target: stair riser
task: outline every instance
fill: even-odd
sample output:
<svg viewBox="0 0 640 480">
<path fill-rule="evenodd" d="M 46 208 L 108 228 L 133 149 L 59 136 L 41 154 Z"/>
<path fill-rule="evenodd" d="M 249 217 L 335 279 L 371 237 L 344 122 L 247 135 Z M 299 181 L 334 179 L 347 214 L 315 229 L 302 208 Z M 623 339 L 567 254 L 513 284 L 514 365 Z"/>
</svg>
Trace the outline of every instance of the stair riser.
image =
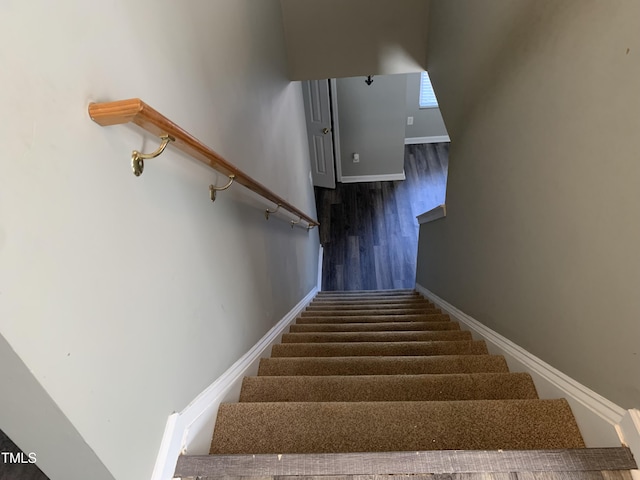
<svg viewBox="0 0 640 480">
<path fill-rule="evenodd" d="M 282 343 L 311 343 L 316 342 L 320 343 L 335 342 L 389 342 L 426 341 L 445 341 L 472 340 L 471 333 L 467 331 L 437 331 L 435 332 L 347 332 L 325 333 L 292 333 L 284 334 L 282 338 Z"/>
<path fill-rule="evenodd" d="M 277 344 L 272 347 L 272 357 L 331 357 L 354 356 L 411 356 L 452 355 L 480 355 L 488 353 L 484 341 L 435 341 L 431 342 L 372 342 L 362 343 L 358 342 L 348 343 L 299 343 Z"/>
<path fill-rule="evenodd" d="M 258 376 L 244 378 L 239 403 L 220 405 L 211 451 L 216 454 L 311 453 L 452 450 L 576 449 L 585 447 L 567 402 L 563 400 L 539 400 L 529 374 L 509 373 L 504 357 L 489 355 L 485 341 L 474 341 L 470 332 L 465 331 L 432 303 L 412 290 L 382 291 L 320 292 L 282 337 L 282 343 L 272 346 L 271 358 L 260 360 Z"/>
<path fill-rule="evenodd" d="M 361 299 L 357 298 L 351 299 L 314 299 L 311 304 L 316 305 L 345 304 L 344 305 L 360 304 L 373 305 L 380 305 L 397 303 L 410 304 L 415 304 L 432 303 L 423 298 L 407 298 L 389 297 L 391 298 Z"/>
<path fill-rule="evenodd" d="M 517 399 L 538 399 L 532 379 L 528 374 L 478 374 L 378 376 L 324 376 L 248 377 L 244 379 L 240 397 L 240 402 L 349 402 L 372 401 L 439 401 Z"/>
<path fill-rule="evenodd" d="M 327 311 L 319 310 L 305 311 L 301 312 L 301 316 L 360 316 L 383 315 L 413 315 L 420 314 L 424 315 L 441 314 L 441 309 L 422 308 L 420 309 L 389 309 L 347 310 L 342 309 L 340 310 L 333 310 Z"/>
<path fill-rule="evenodd" d="M 420 295 L 399 295 L 393 296 L 387 295 L 382 297 L 360 296 L 353 296 L 347 297 L 339 296 L 327 297 L 317 296 L 313 299 L 313 303 L 320 302 L 398 302 L 427 302 L 430 300 Z"/>
<path fill-rule="evenodd" d="M 313 300 L 313 302 L 320 301 L 318 302 L 339 301 L 356 301 L 361 302 L 380 301 L 382 302 L 387 301 L 425 301 L 426 299 L 419 295 L 389 295 L 383 296 L 361 295 L 351 295 L 347 296 L 316 296 Z"/>
<path fill-rule="evenodd" d="M 460 330 L 460 325 L 456 322 L 421 322 L 367 323 L 350 323 L 344 324 L 340 323 L 312 324 L 295 324 L 290 326 L 290 333 L 321 332 L 346 332 L 369 331 L 446 331 L 451 331 Z"/>
<path fill-rule="evenodd" d="M 334 304 L 322 305 L 314 303 L 309 305 L 305 310 L 308 311 L 325 311 L 348 310 L 377 310 L 383 312 L 389 310 L 404 310 L 408 311 L 415 310 L 422 311 L 435 309 L 435 305 L 425 302 L 418 303 L 401 303 L 379 304 L 373 305 L 368 303 L 348 304 Z"/>
<path fill-rule="evenodd" d="M 400 322 L 443 322 L 451 320 L 449 315 L 437 313 L 431 314 L 397 315 L 324 315 L 316 316 L 302 312 L 302 315 L 296 319 L 296 324 L 327 324 L 342 323 L 346 324 L 351 323 L 377 323 Z"/>
<path fill-rule="evenodd" d="M 305 453 L 377 451 L 464 450 L 562 449 L 585 448 L 566 400 L 502 400 L 496 401 L 421 402 L 250 403 L 222 404 L 219 410 L 211 453 Z"/>
<path fill-rule="evenodd" d="M 405 289 L 398 289 L 394 290 L 359 290 L 337 291 L 321 291 L 317 293 L 317 296 L 350 296 L 354 295 L 371 296 L 383 296 L 404 295 L 421 296 L 415 290 Z"/>
<path fill-rule="evenodd" d="M 414 356 L 396 357 L 392 356 L 384 357 L 327 357 L 305 358 L 286 357 L 261 359 L 258 376 L 278 376 L 303 375 L 307 376 L 330 375 L 392 375 L 427 374 L 484 373 L 508 373 L 508 367 L 504 357 L 491 355 L 451 355 L 449 356 Z"/>
</svg>

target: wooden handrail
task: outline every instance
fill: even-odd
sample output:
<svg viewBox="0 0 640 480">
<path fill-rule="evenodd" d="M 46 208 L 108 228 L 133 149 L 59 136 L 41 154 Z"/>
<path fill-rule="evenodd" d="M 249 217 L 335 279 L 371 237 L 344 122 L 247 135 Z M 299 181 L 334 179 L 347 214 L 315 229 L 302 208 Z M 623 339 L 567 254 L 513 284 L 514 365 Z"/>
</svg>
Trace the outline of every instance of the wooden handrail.
<svg viewBox="0 0 640 480">
<path fill-rule="evenodd" d="M 172 139 L 171 144 L 190 156 L 227 176 L 235 175 L 235 182 L 244 186 L 305 221 L 310 227 L 319 225 L 318 222 L 270 190 L 230 163 L 217 153 L 205 145 L 179 126 L 136 97 L 135 99 L 101 103 L 91 103 L 88 110 L 92 120 L 102 126 L 108 126 L 129 123 L 134 123 L 150 133 L 159 137 L 169 135 Z"/>
</svg>

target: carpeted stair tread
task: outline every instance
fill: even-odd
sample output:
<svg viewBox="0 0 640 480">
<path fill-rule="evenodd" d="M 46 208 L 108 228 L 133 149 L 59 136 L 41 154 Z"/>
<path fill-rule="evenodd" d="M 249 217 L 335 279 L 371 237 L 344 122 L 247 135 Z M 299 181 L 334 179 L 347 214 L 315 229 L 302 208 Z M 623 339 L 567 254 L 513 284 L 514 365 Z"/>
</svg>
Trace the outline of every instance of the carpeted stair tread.
<svg viewBox="0 0 640 480">
<path fill-rule="evenodd" d="M 355 316 L 386 315 L 412 315 L 421 314 L 425 315 L 432 314 L 438 314 L 442 313 L 440 309 L 428 307 L 420 308 L 403 308 L 381 309 L 377 308 L 361 309 L 357 309 L 351 310 L 347 309 L 325 310 L 306 310 L 300 313 L 301 317 L 310 316 Z"/>
<path fill-rule="evenodd" d="M 342 296 L 342 297 L 355 295 L 372 296 L 387 296 L 400 295 L 421 296 L 415 290 L 409 289 L 387 289 L 383 290 L 352 290 L 330 291 L 321 291 L 317 293 L 317 297 L 334 296 Z"/>
<path fill-rule="evenodd" d="M 412 331 L 388 332 L 322 332 L 300 333 L 287 333 L 282 336 L 282 343 L 313 343 L 318 342 L 322 343 L 333 342 L 396 342 L 419 341 L 444 341 L 473 340 L 470 331 L 443 330 L 445 331 L 420 331 L 416 332 Z"/>
<path fill-rule="evenodd" d="M 323 343 L 297 343 L 277 344 L 272 347 L 271 357 L 314 357 L 337 356 L 389 356 L 448 355 L 480 355 L 488 353 L 485 341 L 457 341 L 406 342 L 345 342 Z"/>
<path fill-rule="evenodd" d="M 334 323 L 302 324 L 292 324 L 288 330 L 292 333 L 317 332 L 356 332 L 360 331 L 364 332 L 373 331 L 381 332 L 396 331 L 432 331 L 455 330 L 460 330 L 460 323 L 449 321 L 443 322 L 383 322 L 361 323 Z"/>
<path fill-rule="evenodd" d="M 372 300 L 376 300 L 380 301 L 384 300 L 391 301 L 396 301 L 427 300 L 423 297 L 416 294 L 405 294 L 383 295 L 364 295 L 360 295 L 336 296 L 321 296 L 319 295 L 314 298 L 313 302 L 318 301 L 353 301 L 366 302 Z"/>
<path fill-rule="evenodd" d="M 308 305 L 322 304 L 343 303 L 347 304 L 354 303 L 381 304 L 388 303 L 432 303 L 431 301 L 419 295 L 408 296 L 404 295 L 405 296 L 384 296 L 370 297 L 372 296 L 364 297 L 359 296 L 345 297 L 317 297 Z"/>
<path fill-rule="evenodd" d="M 395 310 L 399 309 L 408 310 L 417 310 L 421 311 L 427 309 L 436 309 L 435 305 L 428 302 L 413 302 L 409 303 L 403 302 L 386 303 L 378 304 L 372 304 L 368 302 L 348 304 L 342 303 L 329 303 L 327 304 L 314 302 L 306 307 L 305 311 L 326 311 L 349 310 L 367 310 L 374 309 L 383 312 L 390 310 Z"/>
<path fill-rule="evenodd" d="M 450 318 L 448 314 L 435 313 L 429 314 L 420 313 L 422 314 L 392 315 L 387 314 L 383 315 L 378 314 L 356 315 L 322 315 L 316 316 L 311 314 L 311 312 L 302 312 L 301 316 L 296 319 L 296 324 L 321 323 L 361 323 L 392 322 L 414 322 L 418 321 L 427 322 L 431 321 L 438 322 L 449 321 Z"/>
<path fill-rule="evenodd" d="M 433 304 L 412 290 L 320 292 L 299 316 L 279 344 L 272 346 L 271 357 L 260 359 L 258 376 L 244 377 L 239 403 L 220 405 L 211 448 L 213 454 L 392 452 L 430 450 L 543 450 L 585 448 L 568 403 L 564 400 L 539 400 L 530 374 L 510 373 L 504 356 L 489 355 L 485 341 L 474 341 L 471 335 Z"/>
<path fill-rule="evenodd" d="M 307 375 L 315 376 L 322 375 L 397 375 L 430 374 L 477 373 L 487 372 L 500 373 L 508 372 L 508 368 L 505 358 L 499 355 L 445 355 L 441 356 L 411 356 L 363 357 L 318 357 L 298 358 L 294 357 L 264 358 L 260 360 L 258 375 L 274 376 Z"/>
<path fill-rule="evenodd" d="M 584 443 L 566 400 L 472 400 L 440 402 L 295 402 L 222 404 L 219 410 L 211 450 L 211 454 L 268 453 L 307 453 L 442 450 L 551 449 L 584 448 Z"/>
<path fill-rule="evenodd" d="M 310 305 L 368 305 L 378 305 L 393 304 L 397 303 L 410 305 L 419 304 L 433 304 L 429 301 L 420 297 L 409 297 L 405 298 L 391 297 L 380 297 L 382 298 L 363 299 L 359 298 L 347 299 L 338 299 L 316 298 Z"/>
<path fill-rule="evenodd" d="M 261 376 L 244 378 L 240 396 L 240 402 L 330 402 L 393 401 L 436 401 L 459 400 L 516 399 L 533 399 L 538 398 L 536 390 L 530 375 L 523 373 L 482 373 L 478 374 L 421 375 L 320 376 Z"/>
</svg>

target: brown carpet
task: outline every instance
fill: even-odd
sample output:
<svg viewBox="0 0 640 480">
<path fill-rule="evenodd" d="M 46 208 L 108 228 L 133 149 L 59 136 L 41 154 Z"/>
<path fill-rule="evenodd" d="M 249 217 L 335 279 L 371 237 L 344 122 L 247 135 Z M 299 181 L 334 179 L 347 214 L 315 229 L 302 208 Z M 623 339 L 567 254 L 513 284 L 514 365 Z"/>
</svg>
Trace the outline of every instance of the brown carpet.
<svg viewBox="0 0 640 480">
<path fill-rule="evenodd" d="M 440 341 L 420 342 L 358 342 L 326 343 L 286 343 L 274 345 L 272 349 L 272 357 L 307 357 L 330 356 L 384 356 L 388 355 L 399 356 L 409 355 L 413 356 L 420 355 L 450 355 L 483 354 L 487 353 L 486 345 L 481 341 Z"/>
<path fill-rule="evenodd" d="M 268 376 L 246 377 L 243 381 L 240 402 L 305 402 L 424 401 L 507 399 L 538 399 L 532 379 L 528 374 L 494 373 L 480 373 L 479 374 L 409 375 L 326 376 Z"/>
<path fill-rule="evenodd" d="M 337 303 L 335 302 L 322 302 L 310 305 L 305 309 L 308 311 L 325 311 L 348 310 L 365 310 L 374 309 L 378 311 L 383 312 L 394 309 L 411 310 L 429 310 L 437 308 L 432 304 L 425 301 L 418 301 L 412 300 L 410 301 L 376 302 L 378 303 L 362 301 L 355 302 L 351 301 Z"/>
<path fill-rule="evenodd" d="M 337 342 L 405 342 L 410 341 L 414 342 L 418 341 L 471 340 L 471 333 L 467 331 L 453 330 L 443 330 L 441 331 L 430 331 L 374 332 L 337 332 L 323 333 L 319 332 L 305 333 L 292 333 L 284 334 L 282 338 L 282 343 L 317 343 L 322 342 L 326 343 Z"/>
<path fill-rule="evenodd" d="M 358 297 L 379 297 L 390 296 L 397 297 L 401 296 L 420 297 L 422 296 L 414 290 L 410 289 L 381 289 L 379 290 L 360 290 L 338 291 L 322 291 L 318 293 L 316 298 L 320 298 L 337 297 L 341 299 L 343 298 Z"/>
<path fill-rule="evenodd" d="M 351 309 L 344 307 L 330 310 L 326 309 L 308 310 L 301 313 L 301 316 L 306 317 L 321 317 L 325 316 L 329 317 L 340 316 L 353 316 L 388 315 L 404 315 L 408 314 L 419 315 L 427 315 L 440 314 L 441 310 L 430 307 L 408 307 L 400 308 L 393 304 L 393 307 L 384 309 L 380 308 L 365 308 Z"/>
<path fill-rule="evenodd" d="M 210 453 L 234 454 L 245 453 L 310 453 L 438 450 L 555 449 L 585 447 L 566 400 L 480 400 L 437 402 L 420 401 L 406 402 L 296 402 L 221 404 Z"/>
<path fill-rule="evenodd" d="M 272 350 L 271 358 L 261 359 L 258 376 L 244 379 L 239 403 L 220 405 L 210 453 L 223 454 L 374 452 L 431 450 L 564 449 L 585 447 L 568 404 L 564 399 L 539 400 L 530 375 L 509 372 L 504 357 L 489 355 L 484 342 L 475 340 L 431 304 L 412 291 L 384 291 L 378 292 L 320 293 Z"/>
<path fill-rule="evenodd" d="M 488 355 L 450 355 L 446 356 L 364 357 L 343 357 L 275 358 L 261 359 L 258 375 L 380 375 L 439 374 L 464 373 L 499 372 L 508 372 L 508 368 L 504 357 Z"/>
<path fill-rule="evenodd" d="M 316 324 L 327 323 L 331 324 L 354 323 L 369 323 L 392 322 L 441 322 L 450 320 L 448 315 L 439 313 L 431 314 L 388 314 L 348 315 L 313 315 L 312 312 L 302 312 L 301 317 L 297 319 L 296 324 Z"/>
<path fill-rule="evenodd" d="M 443 330 L 460 330 L 460 326 L 457 322 L 446 321 L 442 322 L 385 322 L 357 323 L 353 322 L 344 324 L 329 323 L 323 324 L 295 324 L 290 327 L 290 332 L 296 333 L 299 332 L 345 332 L 368 331 L 380 331 L 384 332 L 399 331 L 419 331 L 424 330 L 428 331 Z"/>
<path fill-rule="evenodd" d="M 392 304 L 397 304 L 401 303 L 403 306 L 414 305 L 432 305 L 432 303 L 420 297 L 403 297 L 405 298 L 391 297 L 369 298 L 355 297 L 357 298 L 343 299 L 339 300 L 341 305 L 347 305 L 376 306 L 382 306 Z M 331 304 L 336 301 L 336 299 L 315 297 L 313 305 L 309 305 L 309 307 L 317 307 Z"/>
</svg>

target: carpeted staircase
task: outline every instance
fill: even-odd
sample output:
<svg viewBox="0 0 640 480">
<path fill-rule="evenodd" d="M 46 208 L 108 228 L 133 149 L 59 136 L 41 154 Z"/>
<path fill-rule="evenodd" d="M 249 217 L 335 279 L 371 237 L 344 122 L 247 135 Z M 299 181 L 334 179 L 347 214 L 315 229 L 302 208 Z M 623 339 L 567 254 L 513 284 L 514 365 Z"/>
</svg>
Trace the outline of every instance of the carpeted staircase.
<svg viewBox="0 0 640 480">
<path fill-rule="evenodd" d="M 365 461 L 351 452 L 410 452 L 418 458 L 427 451 L 522 451 L 557 449 L 583 449 L 585 445 L 569 406 L 564 399 L 540 400 L 529 374 L 510 373 L 504 357 L 488 354 L 485 342 L 472 339 L 471 334 L 414 291 L 394 290 L 369 292 L 320 292 L 283 337 L 281 343 L 273 347 L 271 357 L 261 360 L 258 376 L 244 378 L 239 403 L 222 404 L 219 409 L 210 452 L 225 460 L 182 463 L 184 472 L 201 475 L 205 464 L 222 476 L 237 476 L 238 462 L 245 462 L 240 470 L 248 475 L 280 475 L 293 464 L 287 475 L 315 470 L 315 474 L 342 473 L 354 468 L 360 473 L 384 457 L 387 473 L 422 473 L 422 468 L 433 469 L 437 462 L 443 462 L 443 472 L 456 471 L 451 458 L 429 457 L 426 467 L 411 465 L 416 457 L 372 456 Z M 325 454 L 351 454 L 344 471 L 334 463 L 344 461 L 344 457 Z M 541 459 L 538 464 L 548 466 L 559 458 Z M 518 458 L 515 464 L 535 464 L 534 460 Z M 627 450 L 618 454 L 630 465 Z M 316 454 L 313 460 L 303 460 L 308 456 L 287 454 Z M 286 454 L 289 467 L 283 467 L 282 454 Z M 492 461 L 482 458 L 488 469 Z M 275 458 L 259 454 L 279 454 Z M 568 463 L 581 464 L 573 458 Z M 369 473 L 386 473 L 379 469 Z"/>
<path fill-rule="evenodd" d="M 258 376 L 245 378 L 239 403 L 222 405 L 219 411 L 210 453 L 221 454 L 256 453 L 310 453 L 439 450 L 558 449 L 585 447 L 568 404 L 564 399 L 540 400 L 529 374 L 509 373 L 504 358 L 488 354 L 485 342 L 472 339 L 471 335 L 421 296 L 412 291 L 388 291 L 371 293 L 320 293 L 273 349 L 271 358 L 262 360 Z"/>
</svg>

